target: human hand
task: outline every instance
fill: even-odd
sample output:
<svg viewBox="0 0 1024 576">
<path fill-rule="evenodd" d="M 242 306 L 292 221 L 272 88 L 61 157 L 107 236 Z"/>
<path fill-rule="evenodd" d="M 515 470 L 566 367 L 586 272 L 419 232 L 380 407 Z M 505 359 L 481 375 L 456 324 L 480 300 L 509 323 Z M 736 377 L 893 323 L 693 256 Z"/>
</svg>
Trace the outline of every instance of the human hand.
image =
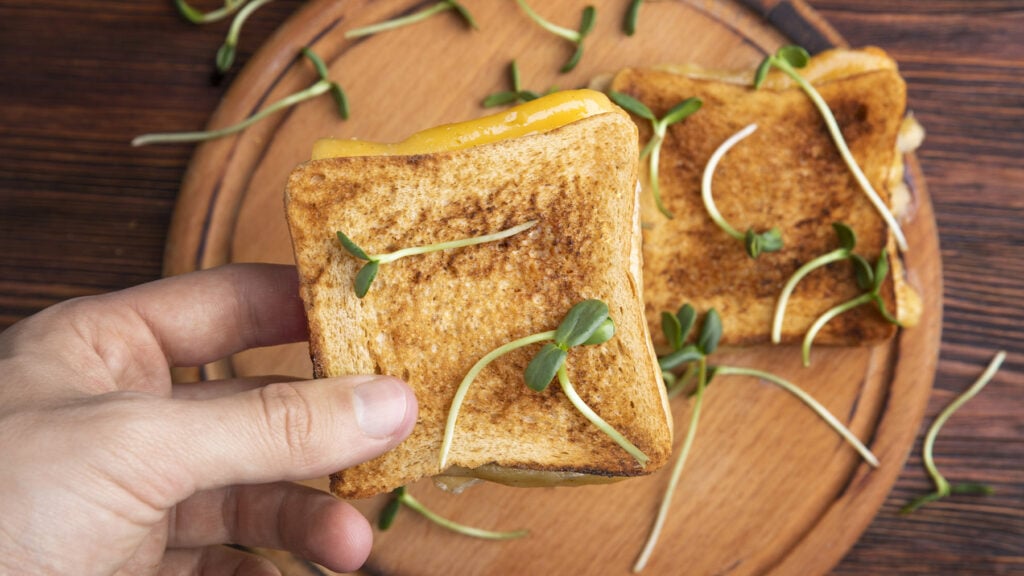
<svg viewBox="0 0 1024 576">
<path fill-rule="evenodd" d="M 293 267 L 265 265 L 235 265 L 167 279 L 107 295 L 72 300 L 49 308 L 0 333 L 0 573 L 63 574 L 277 574 L 270 562 L 218 544 L 227 543 L 286 549 L 341 572 L 359 567 L 369 553 L 372 533 L 366 520 L 352 507 L 324 493 L 288 482 L 321 476 L 359 463 L 392 448 L 411 431 L 417 416 L 416 400 L 407 386 L 392 377 L 357 376 L 301 382 L 263 378 L 172 385 L 170 367 L 200 365 L 244 349 L 305 339 L 306 325 Z"/>
</svg>

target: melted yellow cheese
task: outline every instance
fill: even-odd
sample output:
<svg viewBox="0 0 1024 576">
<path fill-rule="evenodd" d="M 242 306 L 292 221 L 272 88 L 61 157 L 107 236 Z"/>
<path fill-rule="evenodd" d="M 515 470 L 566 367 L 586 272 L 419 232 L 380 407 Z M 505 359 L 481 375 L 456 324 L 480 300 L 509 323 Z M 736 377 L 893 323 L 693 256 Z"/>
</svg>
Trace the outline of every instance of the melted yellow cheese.
<svg viewBox="0 0 1024 576">
<path fill-rule="evenodd" d="M 387 144 L 348 139 L 320 139 L 313 145 L 312 160 L 336 157 L 396 155 L 416 155 L 459 150 L 531 134 L 547 132 L 587 117 L 618 110 L 605 95 L 596 91 L 583 89 L 557 92 L 516 106 L 504 111 L 474 120 L 444 125 L 418 132 L 401 142 Z"/>
</svg>

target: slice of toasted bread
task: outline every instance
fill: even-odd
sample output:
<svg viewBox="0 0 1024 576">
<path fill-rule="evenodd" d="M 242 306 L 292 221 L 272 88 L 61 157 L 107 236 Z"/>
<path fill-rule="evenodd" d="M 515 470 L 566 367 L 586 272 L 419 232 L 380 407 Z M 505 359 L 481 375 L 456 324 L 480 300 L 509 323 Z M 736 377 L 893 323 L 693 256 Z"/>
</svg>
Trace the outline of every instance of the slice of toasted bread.
<svg viewBox="0 0 1024 576">
<path fill-rule="evenodd" d="M 475 362 L 497 347 L 527 335 L 555 329 L 568 310 L 582 299 L 595 298 L 608 303 L 618 331 L 608 343 L 571 349 L 567 362 L 568 372 L 580 395 L 595 411 L 651 457 L 645 469 L 576 411 L 556 384 L 539 393 L 526 388 L 522 373 L 539 344 L 501 357 L 478 375 L 461 408 L 448 461 L 455 470 L 478 468 L 577 473 L 621 478 L 648 473 L 663 465 L 671 452 L 671 423 L 663 386 L 642 312 L 635 126 L 623 112 L 602 113 L 551 131 L 457 151 L 411 156 L 331 158 L 302 164 L 289 176 L 286 207 L 310 329 L 310 349 L 317 377 L 372 373 L 399 375 L 413 387 L 419 402 L 419 419 L 412 434 L 390 453 L 332 476 L 332 491 L 345 499 L 368 497 L 441 472 L 438 458 L 445 424 L 456 387 Z M 532 220 L 540 221 L 534 228 L 502 241 L 401 259 L 384 265 L 365 298 L 356 298 L 352 281 L 362 263 L 341 248 L 334 233 L 341 230 L 370 254 L 492 233 Z"/>
<path fill-rule="evenodd" d="M 626 69 L 613 78 L 611 89 L 631 95 L 647 105 L 658 117 L 689 96 L 703 99 L 703 109 L 669 128 L 661 154 L 659 179 L 663 201 L 675 217 L 669 221 L 657 211 L 650 193 L 642 194 L 644 229 L 644 266 L 646 313 L 657 343 L 664 343 L 658 328 L 662 311 L 674 311 L 688 301 L 699 310 L 718 309 L 724 321 L 723 344 L 746 345 L 769 341 L 775 305 L 785 283 L 800 265 L 837 247 L 832 222 L 843 222 L 857 233 L 857 253 L 873 262 L 884 247 L 895 250 L 888 228 L 851 175 L 810 99 L 786 76 L 774 71 L 760 90 L 752 89 L 753 70 L 745 74 L 722 74 L 686 67 L 673 70 Z M 905 107 L 905 86 L 892 60 L 877 48 L 860 51 L 836 50 L 815 56 L 801 74 L 815 85 L 833 111 L 855 158 L 886 203 L 890 170 L 899 160 L 895 146 Z M 812 273 L 800 283 L 787 306 L 781 341 L 799 342 L 815 319 L 827 309 L 860 294 L 850 262 L 841 262 Z M 723 232 L 710 218 L 701 199 L 701 177 L 710 157 L 725 140 L 753 122 L 759 128 L 725 154 L 713 176 L 713 197 L 721 214 L 738 230 L 780 228 L 785 248 L 751 260 L 741 243 Z M 817 337 L 819 343 L 850 344 L 878 342 L 894 334 L 895 329 L 873 306 L 863 306 L 834 318 Z M 881 292 L 889 311 L 896 309 L 897 292 L 902 292 L 902 271 L 897 262 Z M 642 142 L 651 136 L 649 122 L 638 118 Z"/>
</svg>

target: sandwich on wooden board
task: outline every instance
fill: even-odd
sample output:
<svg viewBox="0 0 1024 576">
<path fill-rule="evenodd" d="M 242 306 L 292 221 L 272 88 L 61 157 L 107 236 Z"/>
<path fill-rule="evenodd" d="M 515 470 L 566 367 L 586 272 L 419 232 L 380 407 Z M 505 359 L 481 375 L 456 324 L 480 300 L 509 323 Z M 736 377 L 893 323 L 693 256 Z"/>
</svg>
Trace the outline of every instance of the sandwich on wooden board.
<svg viewBox="0 0 1024 576">
<path fill-rule="evenodd" d="M 755 71 L 725 72 L 690 66 L 621 70 L 608 88 L 641 101 L 658 117 L 686 98 L 700 98 L 701 110 L 668 127 L 661 150 L 658 175 L 661 199 L 673 218 L 661 214 L 650 192 L 642 194 L 643 244 L 646 314 L 657 344 L 663 344 L 659 329 L 660 315 L 688 301 L 701 311 L 716 309 L 724 320 L 723 345 L 747 345 L 769 342 L 776 305 L 785 284 L 802 265 L 838 247 L 833 223 L 846 224 L 856 235 L 856 252 L 872 263 L 886 250 L 892 269 L 879 291 L 882 300 L 905 326 L 915 323 L 919 297 L 906 283 L 891 230 L 854 179 L 809 97 L 788 76 L 773 70 L 759 89 L 753 88 Z M 903 163 L 896 143 L 905 118 L 906 90 L 894 61 L 879 49 L 832 50 L 811 58 L 800 74 L 813 84 L 832 110 L 852 153 L 888 209 L 901 204 L 892 194 L 903 187 Z M 861 293 L 851 261 L 840 261 L 811 273 L 797 285 L 786 308 L 779 341 L 786 343 L 799 342 L 817 317 L 830 308 Z M 728 139 L 754 123 L 754 130 L 724 153 L 712 175 L 713 200 L 722 217 L 741 231 L 779 229 L 783 247 L 753 258 L 709 217 L 702 195 L 703 174 L 714 154 Z M 891 337 L 897 328 L 872 306 L 861 306 L 834 318 L 820 332 L 815 342 L 846 345 L 875 343 Z M 653 135 L 649 122 L 638 117 L 641 146 Z"/>
<path fill-rule="evenodd" d="M 419 419 L 411 435 L 391 452 L 332 476 L 332 492 L 344 498 L 366 498 L 432 475 L 467 476 L 524 485 L 569 484 L 649 474 L 666 463 L 671 451 L 671 416 L 643 312 L 637 172 L 637 129 L 626 114 L 594 91 L 566 91 L 547 96 L 480 120 L 431 129 L 392 145 L 336 140 L 318 142 L 312 160 L 295 169 L 287 184 L 286 209 L 310 330 L 310 350 L 316 377 L 369 373 L 392 374 L 408 381 L 419 401 Z M 615 335 L 602 344 L 571 347 L 565 355 L 564 370 L 581 399 L 599 416 L 646 455 L 644 465 L 584 417 L 556 384 L 538 393 L 524 385 L 524 372 L 542 344 L 527 345 L 495 359 L 475 376 L 461 403 L 443 470 L 439 456 L 455 393 L 471 368 L 485 355 L 515 340 L 556 329 L 573 306 L 592 299 L 607 304 Z M 386 262 L 376 256 L 407 248 L 480 237 L 521 228 L 518 232 L 498 240 L 411 256 Z M 370 266 L 375 274 L 368 284 L 363 269 Z"/>
</svg>

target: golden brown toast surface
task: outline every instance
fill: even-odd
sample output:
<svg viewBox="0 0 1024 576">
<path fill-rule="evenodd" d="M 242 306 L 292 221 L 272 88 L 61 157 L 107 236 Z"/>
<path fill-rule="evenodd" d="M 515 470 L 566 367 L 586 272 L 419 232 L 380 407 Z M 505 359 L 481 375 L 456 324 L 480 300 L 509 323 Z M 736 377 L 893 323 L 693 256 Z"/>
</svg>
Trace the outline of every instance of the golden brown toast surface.
<svg viewBox="0 0 1024 576">
<path fill-rule="evenodd" d="M 699 310 L 718 309 L 724 321 L 723 344 L 744 345 L 768 341 L 776 301 L 786 281 L 800 265 L 838 246 L 831 223 L 841 221 L 857 232 L 857 252 L 873 262 L 883 247 L 891 245 L 889 231 L 843 162 L 819 114 L 805 94 L 776 72 L 759 91 L 743 84 L 655 70 L 627 69 L 615 76 L 611 89 L 633 95 L 660 117 L 679 101 L 695 96 L 703 99 L 703 109 L 669 128 L 661 154 L 660 175 L 662 199 L 675 218 L 670 221 L 658 212 L 647 188 L 643 195 L 645 300 L 648 320 L 657 343 L 663 342 L 659 327 L 661 311 L 675 311 L 687 301 Z M 887 177 L 896 157 L 896 139 L 905 106 L 905 86 L 893 63 L 878 50 L 861 54 L 838 50 L 815 57 L 805 70 L 833 111 L 857 161 L 882 198 L 888 203 Z M 788 306 L 782 336 L 784 342 L 799 341 L 817 316 L 832 306 L 859 294 L 850 263 L 842 262 L 812 273 L 798 285 Z M 742 243 L 725 234 L 710 218 L 701 199 L 701 177 L 710 157 L 725 140 L 752 122 L 759 128 L 725 155 L 713 176 L 713 197 L 722 216 L 738 230 L 780 228 L 785 245 L 780 252 L 762 253 L 756 261 L 747 256 Z M 817 342 L 840 344 L 869 343 L 890 337 L 896 330 L 873 307 L 863 306 L 833 319 L 818 336 Z M 881 291 L 890 312 L 895 308 L 892 274 Z M 648 122 L 640 120 L 641 143 L 651 136 Z"/>
<path fill-rule="evenodd" d="M 635 197 L 637 129 L 623 113 L 604 113 L 549 132 L 460 151 L 419 156 L 332 158 L 298 166 L 288 181 L 286 206 L 310 328 L 310 346 L 317 376 L 369 373 L 394 374 L 411 383 L 419 402 L 419 419 L 413 433 L 392 452 L 333 476 L 332 489 L 341 497 L 367 497 L 440 472 L 437 460 L 448 410 L 459 382 L 476 361 L 498 346 L 524 336 L 554 329 L 574 303 L 592 297 L 608 302 L 617 330 L 614 339 L 602 345 L 573 348 L 568 357 L 567 370 L 581 397 L 652 459 L 645 470 L 575 410 L 555 384 L 539 394 L 526 388 L 522 374 L 538 344 L 500 358 L 476 377 L 460 413 L 448 463 L 469 468 L 493 463 L 499 466 L 626 476 L 648 473 L 663 465 L 671 451 L 670 417 L 644 319 L 638 264 L 637 202 Z M 383 265 L 367 295 L 361 300 L 354 295 L 353 276 L 363 263 L 342 250 L 334 234 L 340 229 L 370 254 L 496 232 L 530 220 L 539 220 L 538 226 L 503 241 L 411 257 Z"/>
</svg>

